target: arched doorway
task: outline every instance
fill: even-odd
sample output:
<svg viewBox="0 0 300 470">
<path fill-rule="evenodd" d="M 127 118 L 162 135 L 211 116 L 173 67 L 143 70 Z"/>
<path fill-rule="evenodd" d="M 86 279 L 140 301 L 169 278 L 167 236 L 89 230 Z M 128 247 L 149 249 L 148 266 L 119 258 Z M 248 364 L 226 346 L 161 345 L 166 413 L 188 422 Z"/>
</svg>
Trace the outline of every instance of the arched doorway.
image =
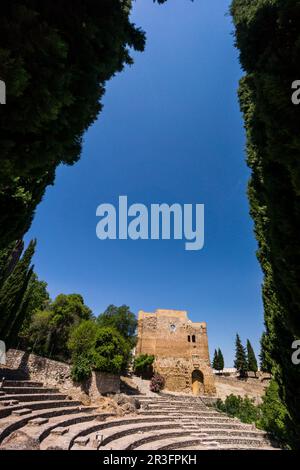
<svg viewBox="0 0 300 470">
<path fill-rule="evenodd" d="M 199 370 L 194 370 L 192 374 L 192 391 L 194 395 L 199 395 L 204 393 L 204 378 L 202 372 Z"/>
</svg>

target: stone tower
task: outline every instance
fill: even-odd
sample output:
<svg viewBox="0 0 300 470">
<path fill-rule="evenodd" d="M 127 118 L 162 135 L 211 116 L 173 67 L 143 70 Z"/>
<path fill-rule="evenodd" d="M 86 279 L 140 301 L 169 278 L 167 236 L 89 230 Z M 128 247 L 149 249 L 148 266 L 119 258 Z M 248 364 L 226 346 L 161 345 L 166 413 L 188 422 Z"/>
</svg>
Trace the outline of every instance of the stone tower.
<svg viewBox="0 0 300 470">
<path fill-rule="evenodd" d="M 210 363 L 207 332 L 207 326 L 205 322 L 195 323 L 189 320 L 186 311 L 168 310 L 157 310 L 153 313 L 148 313 L 141 310 L 138 315 L 138 340 L 136 350 L 136 355 L 145 354 L 155 355 L 154 370 L 165 378 L 165 387 L 167 390 L 186 393 L 192 392 L 196 395 L 203 395 L 201 394 L 213 395 L 215 392 L 214 378 Z"/>
</svg>

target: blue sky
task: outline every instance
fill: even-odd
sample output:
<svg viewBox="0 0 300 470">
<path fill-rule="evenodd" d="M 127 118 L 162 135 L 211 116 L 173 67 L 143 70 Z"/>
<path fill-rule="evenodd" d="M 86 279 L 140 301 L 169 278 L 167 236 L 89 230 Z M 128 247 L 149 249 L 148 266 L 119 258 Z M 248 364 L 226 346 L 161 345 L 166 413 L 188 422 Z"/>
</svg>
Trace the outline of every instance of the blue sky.
<svg viewBox="0 0 300 470">
<path fill-rule="evenodd" d="M 242 74 L 233 42 L 231 18 L 228 14 L 229 0 L 197 0 L 193 2 L 173 0 L 162 6 L 146 0 L 134 2 L 133 21 L 147 32 L 146 52 L 134 54 L 135 64 L 108 82 L 102 115 L 86 134 L 82 158 L 74 167 L 59 167 L 55 186 L 48 189 L 44 200 L 39 207 L 32 227 L 26 238 L 38 237 L 35 265 L 39 277 L 48 282 L 51 297 L 61 293 L 81 293 L 96 315 L 110 304 L 128 304 L 136 314 L 140 308 L 149 312 L 162 307 L 187 310 L 192 321 L 207 321 L 211 355 L 215 347 L 222 347 L 227 367 L 233 363 L 235 333 L 239 332 L 243 340 L 250 339 L 258 352 L 263 324 L 263 312 L 260 292 L 262 277 L 255 255 L 256 247 L 246 194 L 249 172 L 245 163 L 245 137 L 237 100 L 238 81 Z M 144 241 L 120 240 L 100 241 L 96 236 L 96 207 L 102 203 L 117 204 L 119 195 L 127 195 L 130 203 L 205 203 L 205 248 L 201 251 L 185 251 L 183 241 Z"/>
</svg>

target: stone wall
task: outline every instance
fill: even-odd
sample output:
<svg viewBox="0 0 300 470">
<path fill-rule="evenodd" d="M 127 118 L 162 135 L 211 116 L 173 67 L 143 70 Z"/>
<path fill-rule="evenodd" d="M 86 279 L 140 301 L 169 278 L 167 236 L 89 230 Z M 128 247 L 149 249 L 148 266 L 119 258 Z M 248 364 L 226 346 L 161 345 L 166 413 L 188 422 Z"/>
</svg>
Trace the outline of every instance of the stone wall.
<svg viewBox="0 0 300 470">
<path fill-rule="evenodd" d="M 214 377 L 210 364 L 207 331 L 207 326 L 205 322 L 193 322 L 189 320 L 186 311 L 168 310 L 157 310 L 153 313 L 148 313 L 140 310 L 138 317 L 138 341 L 136 349 L 136 355 L 143 354 L 155 355 L 154 370 L 159 373 L 165 378 L 165 389 L 176 392 L 191 393 L 202 395 L 206 394 L 211 395 L 215 393 Z M 197 381 L 194 376 L 198 376 Z"/>
<path fill-rule="evenodd" d="M 84 395 L 88 397 L 93 401 L 103 395 L 120 392 L 120 377 L 116 375 L 97 372 L 93 372 L 90 379 L 79 385 L 74 383 L 71 378 L 71 366 L 67 364 L 41 357 L 33 354 L 29 354 L 22 351 L 10 349 L 7 353 L 6 361 L 6 365 L 8 376 L 15 377 L 21 379 L 28 379 L 41 382 L 48 387 L 55 387 L 59 388 L 61 392 L 65 393 L 75 398 L 83 398 Z M 5 376 L 5 369 L 1 369 L 0 373 Z"/>
</svg>

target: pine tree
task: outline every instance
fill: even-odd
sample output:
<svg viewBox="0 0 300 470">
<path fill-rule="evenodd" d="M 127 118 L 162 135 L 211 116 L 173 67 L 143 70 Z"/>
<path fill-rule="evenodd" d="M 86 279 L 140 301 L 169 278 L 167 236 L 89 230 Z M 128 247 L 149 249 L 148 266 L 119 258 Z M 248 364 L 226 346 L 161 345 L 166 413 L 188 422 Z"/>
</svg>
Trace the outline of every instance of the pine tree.
<svg viewBox="0 0 300 470">
<path fill-rule="evenodd" d="M 252 346 L 248 338 L 247 343 L 247 356 L 248 370 L 255 373 L 255 378 L 258 368 L 257 360 Z"/>
<path fill-rule="evenodd" d="M 218 361 L 219 371 L 223 371 L 224 367 L 224 357 L 220 348 L 218 350 Z"/>
<path fill-rule="evenodd" d="M 240 377 L 246 377 L 248 368 L 247 363 L 247 358 L 245 349 L 242 344 L 242 343 L 238 334 L 236 336 L 236 352 L 234 365 L 237 370 L 239 373 Z"/>
<path fill-rule="evenodd" d="M 35 250 L 36 242 L 35 240 L 31 241 L 22 258 L 17 263 L 14 269 L 5 280 L 0 290 L 0 336 L 2 340 L 7 341 L 12 339 L 12 333 L 16 336 L 16 328 L 18 324 L 21 328 L 22 310 L 24 304 L 26 292 L 33 270 L 31 262 Z M 6 347 L 10 347 L 8 343 Z"/>
</svg>

